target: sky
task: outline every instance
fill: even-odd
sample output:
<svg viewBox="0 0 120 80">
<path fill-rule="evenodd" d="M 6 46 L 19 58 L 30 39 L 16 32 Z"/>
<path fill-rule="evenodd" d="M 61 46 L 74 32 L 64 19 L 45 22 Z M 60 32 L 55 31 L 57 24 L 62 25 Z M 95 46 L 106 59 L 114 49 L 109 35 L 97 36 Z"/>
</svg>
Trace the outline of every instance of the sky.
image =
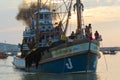
<svg viewBox="0 0 120 80">
<path fill-rule="evenodd" d="M 93 32 L 97 30 L 102 36 L 103 41 L 101 43 L 101 47 L 120 47 L 120 0 L 82 0 L 82 2 L 84 5 L 84 11 L 83 13 L 85 26 L 86 25 L 90 23 L 92 24 L 92 26 Z M 21 22 L 16 20 L 16 16 L 18 12 L 18 9 L 19 5 L 24 1 L 22 0 L 0 0 L 0 42 L 4 42 L 12 44 L 16 44 L 21 43 L 22 39 L 23 32 L 26 26 Z M 32 0 L 25 0 L 28 1 L 34 1 Z"/>
</svg>

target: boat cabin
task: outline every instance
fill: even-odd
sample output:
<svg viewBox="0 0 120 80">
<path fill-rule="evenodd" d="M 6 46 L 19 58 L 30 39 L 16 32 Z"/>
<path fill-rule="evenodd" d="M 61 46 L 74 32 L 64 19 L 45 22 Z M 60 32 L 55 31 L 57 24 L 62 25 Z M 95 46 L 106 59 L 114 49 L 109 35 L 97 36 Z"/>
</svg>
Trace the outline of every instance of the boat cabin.
<svg viewBox="0 0 120 80">
<path fill-rule="evenodd" d="M 35 12 L 34 14 L 34 18 L 33 18 L 31 27 L 26 27 L 25 31 L 23 33 L 23 44 L 28 44 L 28 46 L 31 50 L 32 49 L 34 48 L 37 43 L 38 45 L 38 47 L 49 47 L 51 44 L 52 43 L 56 42 L 60 40 L 60 36 L 62 31 L 62 29 L 59 25 L 55 27 L 52 22 L 52 12 L 50 12 L 50 10 L 45 8 L 41 8 L 39 12 Z M 38 44 L 37 42 L 38 39 Z M 37 36 L 39 37 L 36 37 Z"/>
<path fill-rule="evenodd" d="M 39 47 L 46 47 L 50 46 L 51 43 L 56 42 L 60 40 L 60 31 L 57 31 L 52 22 L 52 12 L 49 12 L 51 11 L 45 8 L 43 8 L 38 12 L 40 13 L 37 12 L 34 14 L 35 18 L 34 18 L 36 26 L 35 25 L 36 30 L 38 26 L 39 31 L 38 29 L 39 33 Z M 38 20 L 39 23 L 37 27 L 37 22 L 36 22 L 38 17 L 39 21 Z"/>
</svg>

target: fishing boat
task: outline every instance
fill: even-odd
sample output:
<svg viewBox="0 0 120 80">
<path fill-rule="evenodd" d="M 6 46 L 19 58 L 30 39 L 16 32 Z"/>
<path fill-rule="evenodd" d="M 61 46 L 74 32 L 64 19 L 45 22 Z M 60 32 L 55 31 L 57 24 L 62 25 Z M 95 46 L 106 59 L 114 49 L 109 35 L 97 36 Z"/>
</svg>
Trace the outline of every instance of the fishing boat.
<svg viewBox="0 0 120 80">
<path fill-rule="evenodd" d="M 23 69 L 27 71 L 39 72 L 54 73 L 84 73 L 95 72 L 97 68 L 97 63 L 100 56 L 99 49 L 100 51 L 100 39 L 92 39 L 90 35 L 92 33 L 90 29 L 86 33 L 85 26 L 83 26 L 82 15 L 83 9 L 83 5 L 81 1 L 82 0 L 76 0 L 73 5 L 73 0 L 65 0 L 67 1 L 62 0 L 56 1 L 58 0 L 52 0 L 53 5 L 49 5 L 53 7 L 52 8 L 51 10 L 48 6 L 46 8 L 45 4 L 47 4 L 49 0 L 48 0 L 44 3 L 38 0 L 38 5 L 37 10 L 38 11 L 34 12 L 34 17 L 32 20 L 32 25 L 31 23 L 30 27 L 26 27 L 25 31 L 23 33 L 23 41 L 21 45 L 21 56 L 15 56 L 13 62 L 13 66 L 14 64 L 16 68 Z M 71 30 L 72 34 L 67 36 L 66 33 L 69 26 L 69 22 L 71 14 L 72 4 L 73 6 L 74 11 L 76 11 L 76 14 L 77 26 L 76 32 L 72 31 Z M 64 4 L 63 10 L 59 9 Z M 57 19 L 59 18 L 61 20 L 56 20 L 57 17 Z M 67 12 L 62 12 L 65 10 Z M 63 17 L 63 14 L 67 14 L 65 15 Z M 62 14 L 63 18 L 59 16 L 61 16 Z M 59 21 L 59 22 L 55 22 L 57 21 Z M 60 7 L 55 7 L 58 6 Z"/>
</svg>

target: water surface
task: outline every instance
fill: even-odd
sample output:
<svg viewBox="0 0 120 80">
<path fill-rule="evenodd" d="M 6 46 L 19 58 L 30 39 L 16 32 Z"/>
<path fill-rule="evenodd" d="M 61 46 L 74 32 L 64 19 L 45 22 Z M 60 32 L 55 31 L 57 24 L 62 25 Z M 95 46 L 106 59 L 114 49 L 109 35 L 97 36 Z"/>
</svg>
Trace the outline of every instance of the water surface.
<svg viewBox="0 0 120 80">
<path fill-rule="evenodd" d="M 10 56 L 6 59 L 0 59 L 0 80 L 120 80 L 119 76 L 120 78 L 120 52 L 119 52 L 115 55 L 102 55 L 98 62 L 97 72 L 96 73 L 82 74 L 76 73 L 78 74 L 58 74 L 42 73 L 38 73 L 26 72 L 22 70 L 17 69 L 12 65 L 13 57 Z"/>
</svg>

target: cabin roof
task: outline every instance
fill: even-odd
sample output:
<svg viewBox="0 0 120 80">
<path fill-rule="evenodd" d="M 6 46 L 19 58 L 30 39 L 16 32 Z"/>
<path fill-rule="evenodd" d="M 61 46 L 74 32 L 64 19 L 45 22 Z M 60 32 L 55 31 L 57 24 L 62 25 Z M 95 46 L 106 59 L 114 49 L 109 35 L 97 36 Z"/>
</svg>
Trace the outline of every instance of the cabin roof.
<svg viewBox="0 0 120 80">
<path fill-rule="evenodd" d="M 43 8 L 39 10 L 40 13 L 49 13 L 50 14 L 51 13 L 50 10 Z M 37 10 L 37 12 L 33 13 L 36 14 L 39 12 Z"/>
</svg>

